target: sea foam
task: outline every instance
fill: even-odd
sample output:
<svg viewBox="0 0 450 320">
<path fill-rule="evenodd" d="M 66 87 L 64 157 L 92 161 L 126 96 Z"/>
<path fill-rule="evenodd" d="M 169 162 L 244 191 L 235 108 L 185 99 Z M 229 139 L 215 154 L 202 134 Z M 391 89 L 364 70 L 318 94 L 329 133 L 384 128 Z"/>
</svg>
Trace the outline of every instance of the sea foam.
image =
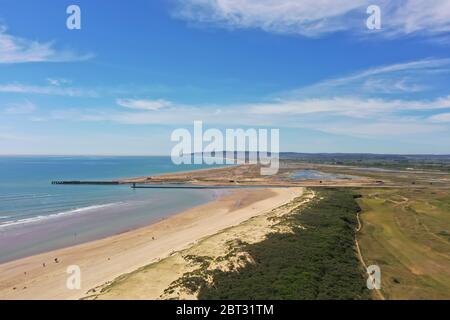
<svg viewBox="0 0 450 320">
<path fill-rule="evenodd" d="M 22 219 L 11 221 L 7 221 L 3 223 L 0 223 L 0 230 L 8 227 L 27 224 L 34 223 L 38 223 L 45 220 L 54 219 L 60 217 L 89 212 L 119 205 L 126 203 L 124 202 L 115 202 L 113 203 L 103 204 L 99 205 L 95 205 L 84 207 L 74 209 L 53 214 L 47 215 L 41 215 L 33 217 Z M 11 216 L 0 216 L 0 218 L 8 218 Z"/>
</svg>

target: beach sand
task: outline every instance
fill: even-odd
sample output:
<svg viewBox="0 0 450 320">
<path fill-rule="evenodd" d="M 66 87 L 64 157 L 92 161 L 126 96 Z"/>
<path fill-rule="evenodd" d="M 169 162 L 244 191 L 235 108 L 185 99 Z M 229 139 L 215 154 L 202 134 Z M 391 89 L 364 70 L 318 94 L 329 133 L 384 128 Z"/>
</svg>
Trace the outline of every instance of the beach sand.
<svg viewBox="0 0 450 320">
<path fill-rule="evenodd" d="M 304 208 L 316 194 L 310 190 L 298 189 L 297 197 L 287 204 L 255 216 L 237 225 L 222 230 L 212 235 L 205 237 L 186 249 L 179 251 L 160 261 L 150 264 L 131 273 L 123 275 L 112 282 L 92 290 L 86 299 L 105 300 L 124 300 L 131 299 L 138 300 L 185 299 L 194 300 L 198 298 L 198 290 L 193 290 L 191 285 L 185 286 L 184 276 L 194 274 L 201 277 L 207 281 L 212 281 L 209 271 L 218 270 L 226 272 L 236 271 L 241 268 L 255 263 L 250 253 L 246 252 L 242 244 L 252 244 L 261 242 L 271 233 L 289 233 L 293 231 L 289 225 L 283 222 L 284 217 Z"/>
<path fill-rule="evenodd" d="M 185 211 L 154 224 L 138 229 L 103 239 L 25 258 L 0 265 L 0 299 L 78 299 L 86 296 L 89 290 L 114 280 L 121 275 L 126 274 L 169 256 L 178 251 L 188 248 L 201 239 L 242 222 L 288 203 L 301 194 L 301 188 L 266 188 L 264 189 L 236 189 L 220 197 L 215 201 Z M 69 290 L 66 285 L 67 279 L 71 276 L 67 272 L 67 267 L 77 265 L 81 271 L 81 290 Z"/>
</svg>

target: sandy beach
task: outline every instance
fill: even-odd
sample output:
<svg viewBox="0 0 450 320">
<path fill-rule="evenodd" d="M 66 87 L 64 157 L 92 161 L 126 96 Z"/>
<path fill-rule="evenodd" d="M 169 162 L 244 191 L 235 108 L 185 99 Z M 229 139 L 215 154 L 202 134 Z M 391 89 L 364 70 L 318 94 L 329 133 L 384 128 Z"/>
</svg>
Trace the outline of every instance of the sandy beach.
<svg viewBox="0 0 450 320">
<path fill-rule="evenodd" d="M 169 256 L 178 251 L 188 248 L 203 238 L 279 207 L 291 201 L 302 193 L 303 188 L 265 188 L 263 189 L 237 189 L 223 195 L 214 201 L 185 211 L 154 224 L 138 229 L 103 239 L 41 254 L 6 263 L 0 265 L 0 299 L 77 299 L 85 297 L 90 289 L 103 285 L 115 279 L 119 276 L 133 271 Z M 79 266 L 81 271 L 81 290 L 68 290 L 66 284 L 68 277 L 67 268 L 73 265 Z"/>
</svg>

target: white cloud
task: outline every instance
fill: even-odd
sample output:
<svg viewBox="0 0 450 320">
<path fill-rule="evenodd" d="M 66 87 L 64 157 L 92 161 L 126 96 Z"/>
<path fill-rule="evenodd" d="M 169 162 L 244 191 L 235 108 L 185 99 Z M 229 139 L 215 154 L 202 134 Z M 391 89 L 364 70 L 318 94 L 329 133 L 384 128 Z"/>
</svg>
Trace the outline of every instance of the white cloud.
<svg viewBox="0 0 450 320">
<path fill-rule="evenodd" d="M 450 31 L 450 2 L 446 0 L 380 0 L 375 2 L 367 0 L 230 0 L 178 0 L 174 16 L 190 21 L 215 25 L 227 28 L 255 28 L 269 32 L 287 34 L 296 34 L 313 37 L 332 32 L 347 30 L 359 33 L 368 31 L 365 27 L 365 21 L 368 16 L 365 11 L 369 5 L 376 4 L 381 7 L 382 19 L 382 32 L 378 34 L 394 37 L 409 35 L 419 33 L 430 35 L 440 35 Z"/>
<path fill-rule="evenodd" d="M 437 114 L 432 116 L 427 119 L 432 122 L 443 123 L 450 123 L 450 113 L 440 113 L 442 114 Z"/>
<path fill-rule="evenodd" d="M 162 99 L 154 100 L 132 99 L 117 99 L 116 102 L 119 105 L 126 108 L 132 109 L 147 110 L 154 111 L 162 109 L 167 108 L 173 105 L 170 101 L 164 100 Z"/>
<path fill-rule="evenodd" d="M 348 83 L 354 81 L 376 76 L 390 74 L 388 75 L 397 74 L 403 72 L 419 72 L 441 70 L 448 67 L 450 64 L 450 59 L 445 58 L 443 59 L 426 59 L 403 63 L 394 64 L 372 68 L 349 76 L 323 82 L 329 85 L 337 85 L 343 83 Z"/>
<path fill-rule="evenodd" d="M 359 137 L 388 137 L 401 136 L 416 135 L 439 132 L 446 131 L 449 129 L 442 126 L 436 126 L 425 123 L 406 123 L 392 122 L 386 121 L 388 122 L 378 122 L 359 125 L 352 124 L 348 125 L 343 124 L 339 125 L 323 126 L 322 131 L 329 133 L 348 135 Z"/>
<path fill-rule="evenodd" d="M 329 79 L 295 90 L 291 91 L 285 94 L 291 97 L 326 96 L 347 95 L 356 93 L 363 95 L 396 94 L 403 95 L 406 93 L 417 93 L 441 86 L 444 83 L 450 81 L 450 59 L 445 58 L 441 59 L 425 59 L 370 68 L 350 75 L 337 78 Z"/>
<path fill-rule="evenodd" d="M 306 127 L 328 132 L 334 123 L 341 128 L 342 133 L 351 131 L 349 127 L 354 127 L 361 131 L 364 126 L 368 125 L 366 132 L 375 133 L 373 122 L 378 123 L 378 128 L 382 128 L 381 123 L 392 123 L 404 122 L 398 128 L 403 129 L 424 126 L 429 131 L 433 130 L 433 123 L 427 123 L 422 116 L 410 117 L 398 115 L 405 111 L 411 111 L 424 112 L 434 110 L 450 109 L 450 96 L 428 100 L 392 100 L 337 97 L 333 99 L 314 99 L 291 101 L 276 101 L 269 103 L 222 106 L 219 114 L 215 106 L 202 107 L 174 105 L 170 108 L 157 110 L 139 110 L 139 112 L 130 112 L 113 110 L 99 111 L 94 109 L 86 110 L 73 110 L 56 111 L 51 114 L 53 119 L 60 119 L 82 121 L 106 121 L 130 124 L 156 124 L 167 125 L 190 124 L 195 120 L 200 120 L 212 125 L 239 125 L 297 127 Z M 333 132 L 339 133 L 336 127 Z M 388 130 L 385 134 L 389 134 Z"/>
<path fill-rule="evenodd" d="M 450 63 L 449 59 L 428 59 L 424 60 L 371 68 L 349 76 L 326 80 L 314 85 L 291 92 L 280 94 L 276 97 L 257 103 L 245 103 L 230 105 L 216 105 L 212 104 L 200 106 L 174 103 L 164 100 L 118 99 L 117 104 L 125 108 L 134 110 L 97 108 L 93 109 L 76 109 L 55 111 L 50 115 L 50 119 L 75 121 L 108 122 L 131 124 L 153 124 L 174 126 L 183 125 L 190 125 L 196 120 L 203 120 L 207 125 L 226 126 L 253 126 L 303 128 L 334 134 L 370 137 L 404 136 L 409 137 L 435 133 L 450 132 L 450 127 L 444 124 L 450 117 L 444 113 L 450 111 L 450 96 L 448 90 L 439 91 L 439 94 L 427 94 L 427 98 L 412 96 L 417 88 L 396 88 L 396 92 L 401 96 L 380 95 L 374 90 L 361 89 L 371 81 L 384 79 L 400 85 L 411 86 L 411 83 L 401 83 L 401 79 L 408 78 L 419 79 L 424 74 L 431 74 L 433 78 L 438 74 L 445 73 Z M 441 111 L 442 116 L 429 118 L 431 112 Z"/>
<path fill-rule="evenodd" d="M 61 78 L 47 78 L 48 83 L 53 86 L 61 86 L 69 84 L 73 83 L 72 82 L 72 81 L 67 79 Z"/>
<path fill-rule="evenodd" d="M 363 88 L 367 91 L 372 92 L 376 92 L 388 94 L 401 93 L 416 93 L 425 91 L 429 89 L 429 87 L 425 85 L 414 83 L 416 79 L 405 77 L 406 78 L 394 79 L 368 79 L 363 82 Z"/>
<path fill-rule="evenodd" d="M 447 0 L 402 0 L 398 3 L 386 5 L 386 10 L 390 10 L 393 12 L 384 19 L 389 28 L 389 32 L 392 36 L 407 35 L 415 33 L 423 33 L 427 35 L 440 34 L 444 34 L 450 32 L 450 2 Z"/>
<path fill-rule="evenodd" d="M 0 93 L 10 93 L 29 94 L 52 95 L 75 97 L 81 96 L 96 97 L 97 95 L 96 91 L 70 87 L 48 86 L 42 86 L 28 85 L 17 83 L 12 83 L 8 84 L 0 84 Z"/>
<path fill-rule="evenodd" d="M 34 112 L 37 108 L 33 103 L 28 100 L 26 100 L 21 103 L 16 103 L 8 105 L 3 111 L 7 114 L 29 114 Z"/>
<path fill-rule="evenodd" d="M 329 0 L 304 0 L 300 1 L 296 0 L 217 0 L 213 1 L 205 0 L 180 0 L 175 15 L 180 18 L 203 23 L 212 23 L 223 27 L 234 28 L 258 28 L 270 32 L 278 33 L 299 34 L 307 36 L 316 36 L 321 34 L 338 30 L 346 30 L 348 26 L 345 20 L 351 12 L 362 7 L 368 1 L 364 0 L 343 0 L 339 1 Z"/>
<path fill-rule="evenodd" d="M 34 41 L 18 37 L 8 34 L 5 26 L 0 25 L 0 64 L 30 63 L 31 62 L 58 62 L 81 61 L 87 60 L 92 58 L 93 54 L 78 54 L 69 50 L 58 50 L 54 48 L 54 44 L 51 42 L 41 43 L 43 42 Z"/>
<path fill-rule="evenodd" d="M 330 99 L 323 99 L 319 98 L 313 99 L 284 101 L 280 101 L 272 103 L 248 105 L 242 108 L 249 110 L 250 113 L 268 115 L 284 114 L 289 115 L 296 115 L 316 113 L 323 113 L 354 117 L 363 117 L 372 116 L 376 114 L 385 114 L 410 110 L 423 111 L 450 108 L 450 96 L 446 97 L 442 97 L 432 100 L 388 100 L 372 98 L 367 99 L 354 97 L 337 97 Z"/>
</svg>

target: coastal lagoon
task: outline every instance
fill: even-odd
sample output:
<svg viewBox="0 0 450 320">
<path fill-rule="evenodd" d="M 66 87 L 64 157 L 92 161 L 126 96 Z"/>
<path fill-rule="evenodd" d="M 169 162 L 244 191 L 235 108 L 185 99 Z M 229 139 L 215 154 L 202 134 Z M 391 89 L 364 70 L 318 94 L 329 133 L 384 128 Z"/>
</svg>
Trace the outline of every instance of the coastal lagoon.
<svg viewBox="0 0 450 320">
<path fill-rule="evenodd" d="M 142 189 L 133 190 L 129 185 L 95 186 L 89 185 L 52 185 L 51 180 L 108 180 L 144 176 L 206 168 L 212 166 L 200 165 L 174 165 L 169 157 L 89 157 L 25 156 L 17 157 L 0 157 L 0 263 L 55 249 L 94 240 L 140 227 L 157 221 L 188 208 L 208 202 L 215 198 L 217 191 L 200 190 Z"/>
<path fill-rule="evenodd" d="M 300 170 L 293 173 L 289 176 L 290 179 L 299 180 L 334 180 L 339 179 L 350 180 L 358 177 L 348 175 L 336 174 L 328 173 L 316 170 L 308 169 L 303 169 L 305 170 Z"/>
</svg>

